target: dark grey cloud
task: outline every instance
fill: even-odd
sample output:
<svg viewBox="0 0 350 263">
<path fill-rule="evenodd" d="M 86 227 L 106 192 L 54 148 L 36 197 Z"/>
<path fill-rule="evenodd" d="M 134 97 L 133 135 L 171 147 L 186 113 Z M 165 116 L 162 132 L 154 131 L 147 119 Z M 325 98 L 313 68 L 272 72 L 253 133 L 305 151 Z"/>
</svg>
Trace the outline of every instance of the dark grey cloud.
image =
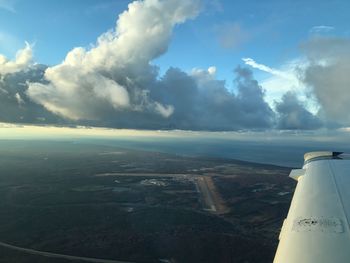
<svg viewBox="0 0 350 263">
<path fill-rule="evenodd" d="M 258 83 L 253 77 L 252 71 L 246 68 L 237 67 L 235 71 L 237 76 L 235 82 L 237 86 L 238 90 L 237 98 L 239 107 L 241 112 L 240 117 L 241 122 L 248 127 L 253 125 L 262 128 L 271 127 L 273 122 L 274 114 L 267 102 L 264 99 L 264 92 L 262 88 Z"/>
<path fill-rule="evenodd" d="M 265 129 L 272 128 L 273 123 L 274 113 L 264 100 L 264 94 L 262 89 L 254 79 L 250 70 L 244 68 L 238 67 L 235 71 L 236 78 L 235 83 L 237 90 L 237 94 L 228 91 L 225 85 L 225 81 L 215 79 L 215 75 L 206 70 L 198 70 L 190 75 L 177 68 L 170 68 L 161 79 L 155 79 L 146 90 L 150 100 L 158 102 L 165 105 L 171 105 L 174 109 L 172 115 L 166 118 L 152 111 L 120 111 L 114 119 L 115 111 L 105 112 L 102 119 L 96 120 L 85 120 L 79 121 L 79 123 L 97 126 L 105 126 L 122 128 L 161 129 L 204 130 L 229 130 L 252 129 Z"/>
<path fill-rule="evenodd" d="M 302 72 L 302 79 L 306 85 L 308 85 L 321 107 L 325 120 L 330 123 L 337 123 L 342 126 L 346 126 L 350 125 L 350 102 L 350 62 L 350 38 L 334 38 L 318 37 L 310 40 L 302 45 L 302 48 L 308 59 L 309 65 Z"/>
<path fill-rule="evenodd" d="M 234 73 L 236 77 L 234 81 L 237 92 L 233 93 L 227 90 L 225 81 L 217 80 L 213 69 L 205 70 L 197 70 L 189 74 L 177 68 L 170 68 L 161 79 L 155 76 L 143 84 L 143 91 L 147 96 L 147 101 L 153 101 L 165 105 L 171 105 L 173 112 L 167 119 L 152 110 L 117 110 L 112 107 L 99 108 L 99 118 L 72 120 L 53 113 L 31 99 L 28 95 L 28 82 L 34 82 L 44 85 L 49 82 L 44 78 L 47 67 L 42 65 L 34 65 L 23 71 L 3 76 L 0 88 L 0 121 L 24 123 L 74 125 L 86 125 L 122 128 L 147 129 L 173 129 L 196 130 L 228 130 L 251 129 L 269 129 L 273 126 L 274 113 L 264 99 L 264 92 L 253 77 L 252 72 L 247 68 L 237 67 Z"/>
<path fill-rule="evenodd" d="M 227 130 L 250 129 L 271 128 L 274 114 L 270 107 L 264 100 L 264 94 L 262 89 L 254 79 L 251 71 L 245 68 L 237 67 L 235 71 L 236 78 L 234 82 L 237 89 L 237 95 L 229 91 L 225 86 L 225 82 L 215 79 L 214 72 L 202 70 L 198 70 L 189 75 L 179 69 L 172 68 L 168 70 L 164 77 L 158 82 L 156 87 L 151 90 L 151 97 L 156 100 L 164 104 L 168 104 L 174 106 L 174 113 L 165 121 L 169 127 L 180 129 L 211 130 Z"/>
<path fill-rule="evenodd" d="M 298 99 L 295 93 L 291 92 L 288 92 L 283 95 L 281 102 L 276 102 L 277 120 L 277 129 L 300 130 L 308 130 L 322 128 L 323 124 L 321 120 L 306 109 L 302 102 Z"/>
<path fill-rule="evenodd" d="M 21 123 L 26 123 L 43 124 L 48 123 L 55 124 L 63 122 L 67 124 L 69 123 L 56 115 L 48 111 L 42 106 L 33 102 L 26 94 L 28 81 L 43 81 L 43 77 L 46 66 L 42 65 L 36 65 L 15 73 L 0 75 L 0 121 L 4 122 Z"/>
</svg>

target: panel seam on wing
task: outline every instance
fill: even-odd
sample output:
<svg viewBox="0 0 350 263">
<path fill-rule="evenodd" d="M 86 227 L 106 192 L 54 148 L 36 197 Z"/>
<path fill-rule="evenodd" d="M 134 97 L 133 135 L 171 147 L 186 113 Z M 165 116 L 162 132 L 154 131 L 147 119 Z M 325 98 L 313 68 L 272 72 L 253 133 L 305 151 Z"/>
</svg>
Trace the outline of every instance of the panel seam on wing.
<svg viewBox="0 0 350 263">
<path fill-rule="evenodd" d="M 345 211 L 345 209 L 342 197 L 339 191 L 338 183 L 333 170 L 333 166 L 331 162 L 332 161 L 327 161 L 331 176 L 333 180 L 333 182 L 335 186 L 337 196 L 342 209 L 342 212 L 345 218 L 347 225 L 347 229 L 349 229 L 349 221 L 347 215 Z"/>
</svg>

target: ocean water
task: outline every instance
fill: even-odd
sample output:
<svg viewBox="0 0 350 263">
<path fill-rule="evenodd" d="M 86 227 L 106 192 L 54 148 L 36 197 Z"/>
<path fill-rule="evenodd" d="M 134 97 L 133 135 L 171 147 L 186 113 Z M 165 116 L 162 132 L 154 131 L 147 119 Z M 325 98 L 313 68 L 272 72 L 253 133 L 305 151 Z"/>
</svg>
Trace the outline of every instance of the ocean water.
<svg viewBox="0 0 350 263">
<path fill-rule="evenodd" d="M 187 156 L 193 156 L 216 157 L 240 160 L 266 164 L 270 164 L 288 167 L 301 167 L 303 164 L 303 154 L 310 151 L 319 151 L 326 150 L 350 152 L 350 147 L 347 143 L 335 142 L 329 142 L 288 140 L 286 141 L 281 140 L 275 141 L 244 141 L 228 139 L 192 138 L 159 138 L 124 138 L 104 139 L 100 138 L 92 139 L 83 139 L 79 142 L 114 146 L 138 150 L 162 152 Z"/>
<path fill-rule="evenodd" d="M 187 156 L 193 156 L 216 157 L 240 160 L 266 164 L 271 164 L 288 167 L 301 167 L 303 164 L 303 156 L 306 152 L 315 151 L 337 151 L 350 153 L 350 130 L 299 131 L 263 131 L 251 132 L 247 131 L 239 132 L 206 132 L 184 131 L 150 131 L 85 128 L 66 128 L 42 127 L 26 128 L 16 127 L 0 129 L 0 140 L 29 141 L 35 140 L 48 141 L 61 141 L 77 143 L 84 143 L 96 145 L 107 145 L 138 150 L 162 152 Z"/>
</svg>

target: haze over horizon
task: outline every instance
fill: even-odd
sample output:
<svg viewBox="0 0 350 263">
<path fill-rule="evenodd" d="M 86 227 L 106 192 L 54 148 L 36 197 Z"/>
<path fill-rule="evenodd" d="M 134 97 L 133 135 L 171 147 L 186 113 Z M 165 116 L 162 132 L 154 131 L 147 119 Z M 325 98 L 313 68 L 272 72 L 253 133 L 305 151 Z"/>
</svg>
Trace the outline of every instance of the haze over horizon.
<svg viewBox="0 0 350 263">
<path fill-rule="evenodd" d="M 243 2 L 196 0 L 99 1 L 49 2 L 36 0 L 29 4 L 22 0 L 1 0 L 0 57 L 0 122 L 67 126 L 84 125 L 89 126 L 149 130 L 237 131 L 294 130 L 325 130 L 335 134 L 334 130 L 350 126 L 350 119 L 348 115 L 350 94 L 348 90 L 350 79 L 348 62 L 350 57 L 350 40 L 346 25 L 349 3 L 342 1 L 291 1 Z M 18 43 L 28 41 L 21 49 Z M 333 9 L 337 16 L 329 15 Z M 15 47 L 19 48 L 15 56 Z"/>
</svg>

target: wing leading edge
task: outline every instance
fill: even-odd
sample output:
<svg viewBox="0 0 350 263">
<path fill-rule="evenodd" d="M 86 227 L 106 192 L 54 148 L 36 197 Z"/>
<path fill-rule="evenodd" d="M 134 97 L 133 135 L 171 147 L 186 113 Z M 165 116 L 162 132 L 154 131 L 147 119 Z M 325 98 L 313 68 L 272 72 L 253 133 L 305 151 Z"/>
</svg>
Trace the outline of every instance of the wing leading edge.
<svg viewBox="0 0 350 263">
<path fill-rule="evenodd" d="M 342 153 L 336 152 L 314 152 L 305 154 L 304 158 L 305 162 L 302 169 L 291 170 L 290 177 L 298 181 L 288 214 L 283 224 L 279 239 L 280 239 L 274 261 L 274 263 L 341 263 L 350 262 L 350 231 L 349 227 L 350 211 L 350 160 L 342 159 Z"/>
</svg>

